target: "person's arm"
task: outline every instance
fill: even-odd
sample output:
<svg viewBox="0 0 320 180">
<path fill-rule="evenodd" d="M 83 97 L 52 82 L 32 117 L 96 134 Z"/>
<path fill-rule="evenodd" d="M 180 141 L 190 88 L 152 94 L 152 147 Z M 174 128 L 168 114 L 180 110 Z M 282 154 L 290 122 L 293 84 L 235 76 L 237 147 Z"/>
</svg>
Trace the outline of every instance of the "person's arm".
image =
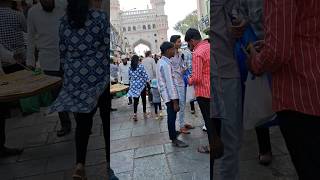
<svg viewBox="0 0 320 180">
<path fill-rule="evenodd" d="M 260 74 L 264 72 L 275 72 L 284 65 L 288 64 L 293 55 L 293 51 L 294 30 L 295 22 L 296 24 L 297 9 L 295 1 L 287 0 L 275 0 L 268 4 L 265 9 L 265 44 L 260 53 L 258 53 L 253 49 L 251 49 L 252 52 L 249 58 L 249 64 L 250 68 L 254 74 Z"/>
<path fill-rule="evenodd" d="M 191 85 L 195 85 L 201 83 L 203 69 L 203 65 L 201 57 L 197 55 L 194 55 L 193 57 L 192 70 L 192 74 L 190 78 L 189 79 L 189 84 Z"/>
<path fill-rule="evenodd" d="M 32 13 L 32 10 L 30 10 L 28 14 L 28 22 L 27 45 L 27 57 L 26 62 L 27 66 L 36 67 L 35 56 L 34 57 L 35 51 L 35 43 L 36 29 L 33 20 L 34 17 Z"/>
<path fill-rule="evenodd" d="M 62 21 L 59 28 L 59 43 L 60 59 L 60 64 L 63 70 L 64 68 L 64 63 L 66 58 L 67 50 L 67 46 L 64 36 L 64 32 L 65 28 L 64 21 Z"/>
<path fill-rule="evenodd" d="M 18 30 L 20 30 L 26 33 L 27 33 L 27 22 L 25 17 L 23 13 L 19 12 L 18 13 L 18 22 L 19 20 L 18 24 L 19 24 Z"/>
</svg>

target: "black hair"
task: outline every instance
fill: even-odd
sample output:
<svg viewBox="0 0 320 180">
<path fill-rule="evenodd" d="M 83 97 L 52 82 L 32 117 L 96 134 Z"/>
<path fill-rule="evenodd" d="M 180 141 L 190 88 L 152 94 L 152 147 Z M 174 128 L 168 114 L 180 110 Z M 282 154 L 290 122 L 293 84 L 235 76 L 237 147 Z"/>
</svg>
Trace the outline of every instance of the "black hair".
<svg viewBox="0 0 320 180">
<path fill-rule="evenodd" d="M 145 53 L 145 57 L 149 57 L 151 55 L 151 51 L 146 51 Z"/>
<path fill-rule="evenodd" d="M 189 28 L 186 33 L 185 37 L 185 41 L 188 42 L 193 39 L 194 40 L 201 40 L 202 38 L 200 33 L 197 29 L 191 28 Z"/>
<path fill-rule="evenodd" d="M 78 29 L 84 27 L 87 19 L 89 8 L 89 0 L 68 0 L 67 12 L 66 12 L 68 19 L 69 22 L 71 26 Z"/>
<path fill-rule="evenodd" d="M 172 35 L 170 38 L 170 42 L 172 43 L 176 43 L 177 40 L 182 38 L 181 37 L 180 35 Z"/>
<path fill-rule="evenodd" d="M 174 47 L 174 44 L 170 42 L 166 41 L 162 43 L 160 47 L 161 53 L 163 56 L 167 50 Z"/>
<path fill-rule="evenodd" d="M 139 56 L 135 55 L 133 55 L 131 59 L 131 68 L 134 72 L 136 70 L 139 64 L 140 59 Z"/>
</svg>

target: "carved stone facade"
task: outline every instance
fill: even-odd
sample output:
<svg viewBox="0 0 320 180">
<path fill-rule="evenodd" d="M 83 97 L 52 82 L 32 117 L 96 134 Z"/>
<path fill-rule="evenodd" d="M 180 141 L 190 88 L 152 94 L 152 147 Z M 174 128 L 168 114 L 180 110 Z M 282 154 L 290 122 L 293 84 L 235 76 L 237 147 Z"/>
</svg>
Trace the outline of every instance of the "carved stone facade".
<svg viewBox="0 0 320 180">
<path fill-rule="evenodd" d="M 164 12 L 165 0 L 150 0 L 151 6 L 152 4 L 152 9 L 140 10 L 120 11 L 120 4 L 118 0 L 111 0 L 110 5 L 111 23 L 123 37 L 124 41 L 128 43 L 129 45 L 126 50 L 128 52 L 133 52 L 134 48 L 140 44 L 148 46 L 153 53 L 158 53 L 160 50 L 160 46 L 162 42 L 167 40 L 168 23 L 168 19 Z"/>
</svg>

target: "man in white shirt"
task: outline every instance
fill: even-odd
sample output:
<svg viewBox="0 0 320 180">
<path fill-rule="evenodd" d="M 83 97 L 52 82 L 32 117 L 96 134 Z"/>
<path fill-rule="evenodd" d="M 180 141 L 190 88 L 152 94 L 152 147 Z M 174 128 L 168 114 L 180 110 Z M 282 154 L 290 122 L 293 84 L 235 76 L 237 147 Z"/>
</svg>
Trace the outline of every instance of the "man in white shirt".
<svg viewBox="0 0 320 180">
<path fill-rule="evenodd" d="M 34 6 L 29 10 L 27 24 L 28 22 L 28 35 L 27 58 L 27 64 L 29 67 L 36 68 L 36 62 L 34 54 L 36 46 L 39 51 L 38 59 L 40 63 L 40 66 L 46 75 L 52 76 L 63 77 L 62 66 L 60 61 L 59 48 L 59 31 L 60 21 L 61 17 L 65 14 L 65 7 L 59 6 L 58 1 L 52 0 L 40 0 L 40 3 Z M 71 129 L 71 121 L 68 112 L 60 112 L 59 116 L 61 124 L 61 130 L 57 131 L 57 136 L 60 137 L 70 133 Z M 53 97 L 56 98 L 60 92 L 60 88 L 53 90 Z"/>
<path fill-rule="evenodd" d="M 152 96 L 151 92 L 150 83 L 152 79 L 156 79 L 156 65 L 155 61 L 152 57 L 152 55 L 151 51 L 147 51 L 145 54 L 145 58 L 142 60 L 142 64 L 144 67 L 148 75 L 149 79 L 149 83 L 147 84 L 148 90 L 148 98 L 150 103 L 152 104 Z"/>
<path fill-rule="evenodd" d="M 5 142 L 6 138 L 5 133 L 5 122 L 7 117 L 10 113 L 7 103 L 0 103 L 0 158 L 5 157 L 18 155 L 22 153 L 24 149 L 9 148 L 5 146 Z M 4 47 L 4 46 L 0 44 L 0 76 L 4 74 L 4 73 L 2 70 L 1 64 L 2 62 L 15 63 L 14 57 L 13 53 L 5 48 Z M 0 85 L 1 87 L 1 83 Z"/>
<path fill-rule="evenodd" d="M 127 86 L 130 86 L 129 73 L 130 65 L 131 65 L 130 61 L 127 60 L 130 58 L 128 58 L 124 55 L 121 56 L 122 63 L 119 64 L 119 79 L 121 83 Z M 131 105 L 132 103 L 132 99 L 133 98 L 129 97 L 129 101 L 128 105 Z"/>
</svg>

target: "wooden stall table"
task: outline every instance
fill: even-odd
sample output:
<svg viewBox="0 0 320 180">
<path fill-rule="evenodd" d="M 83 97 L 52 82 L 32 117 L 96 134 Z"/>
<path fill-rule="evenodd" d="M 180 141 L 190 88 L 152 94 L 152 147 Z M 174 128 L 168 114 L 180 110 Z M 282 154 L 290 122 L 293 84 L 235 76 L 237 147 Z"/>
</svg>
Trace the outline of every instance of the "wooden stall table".
<svg viewBox="0 0 320 180">
<path fill-rule="evenodd" d="M 61 78 L 57 77 L 48 76 L 43 74 L 38 75 L 34 75 L 32 71 L 22 70 L 24 71 L 19 71 L 14 73 L 2 75 L 0 75 L 0 102 L 9 102 L 19 100 L 20 98 L 24 98 L 33 96 L 61 85 L 62 81 Z"/>
<path fill-rule="evenodd" d="M 130 87 L 122 84 L 113 84 L 115 85 L 111 85 L 110 88 L 110 94 L 113 95 L 119 92 L 127 91 L 129 88 Z"/>
</svg>

